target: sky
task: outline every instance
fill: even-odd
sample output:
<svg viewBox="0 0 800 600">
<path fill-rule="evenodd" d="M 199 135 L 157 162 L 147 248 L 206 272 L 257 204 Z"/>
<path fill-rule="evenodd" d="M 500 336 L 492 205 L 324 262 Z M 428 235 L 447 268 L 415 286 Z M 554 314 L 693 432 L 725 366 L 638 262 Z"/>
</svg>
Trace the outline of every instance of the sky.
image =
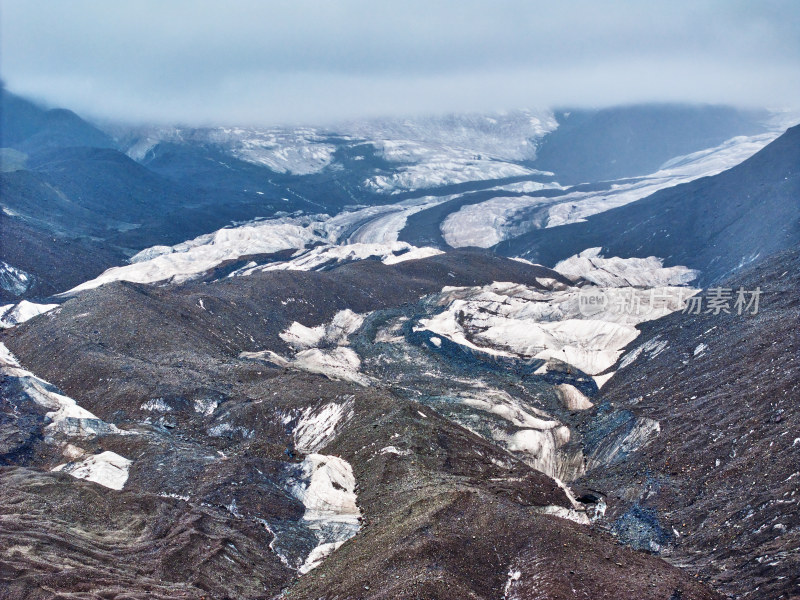
<svg viewBox="0 0 800 600">
<path fill-rule="evenodd" d="M 798 109 L 800 102 L 800 3 L 796 0 L 587 1 L 579 0 L 522 1 L 310 0 L 275 1 L 243 0 L 99 1 L 0 0 L 0 75 L 8 90 L 97 119 L 194 125 L 329 124 L 348 119 L 555 107 L 604 106 L 642 102 L 695 102 Z"/>
</svg>

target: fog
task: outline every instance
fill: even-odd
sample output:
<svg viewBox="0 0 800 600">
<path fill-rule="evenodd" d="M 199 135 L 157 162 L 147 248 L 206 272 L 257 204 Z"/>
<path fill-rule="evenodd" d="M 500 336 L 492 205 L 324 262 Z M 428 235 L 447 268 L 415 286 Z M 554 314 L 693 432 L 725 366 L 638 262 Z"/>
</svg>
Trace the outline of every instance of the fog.
<svg viewBox="0 0 800 600">
<path fill-rule="evenodd" d="M 795 1 L 589 2 L 415 2 L 310 1 L 262 2 L 256 0 L 136 2 L 1 0 L 0 5 L 0 74 L 10 90 L 99 119 L 197 124 L 325 124 L 353 118 L 562 106 L 599 106 L 638 102 L 699 102 L 797 109 L 800 96 L 800 4 Z"/>
</svg>

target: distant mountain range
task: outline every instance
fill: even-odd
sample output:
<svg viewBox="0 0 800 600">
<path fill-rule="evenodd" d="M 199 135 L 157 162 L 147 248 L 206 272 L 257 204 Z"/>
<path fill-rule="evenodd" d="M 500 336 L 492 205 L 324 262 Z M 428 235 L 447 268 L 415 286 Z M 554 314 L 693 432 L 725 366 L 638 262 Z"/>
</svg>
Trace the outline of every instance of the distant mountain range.
<svg viewBox="0 0 800 600">
<path fill-rule="evenodd" d="M 759 258 L 800 245 L 800 126 L 795 126 L 747 160 L 715 176 L 702 178 L 659 191 L 642 200 L 589 217 L 583 222 L 537 230 L 498 244 L 496 250 L 503 254 L 523 257 L 546 264 L 551 264 L 590 247 L 601 246 L 607 254 L 624 257 L 639 256 L 657 256 L 665 258 L 667 263 L 684 265 L 701 270 L 701 281 L 708 283 L 715 282 Z"/>
<path fill-rule="evenodd" d="M 223 128 L 209 129 L 111 127 L 109 135 L 68 111 L 44 109 L 3 89 L 1 100 L 3 125 L 2 134 L 3 245 L 0 257 L 8 267 L 29 274 L 27 288 L 1 289 L 2 298 L 42 297 L 67 290 L 153 245 L 173 245 L 234 223 L 289 214 L 338 214 L 366 206 L 382 206 L 378 219 L 354 212 L 355 228 L 341 231 L 337 241 L 403 241 L 437 248 L 495 245 L 505 255 L 539 256 L 535 248 L 538 228 L 568 223 L 654 193 L 657 189 L 733 167 L 775 137 L 780 130 L 766 113 L 721 107 L 641 106 L 593 111 L 532 112 L 343 124 L 340 129 Z M 538 259 L 550 264 L 579 250 L 574 244 L 560 252 L 546 242 L 549 250 Z M 714 266 L 714 274 L 726 273 L 736 265 Z M 704 257 L 690 266 L 702 269 L 712 258 Z M 672 159 L 673 166 L 649 176 Z M 388 212 L 398 211 L 390 228 Z M 656 247 L 652 253 L 673 255 Z M 543 233 L 549 239 L 559 228 Z"/>
</svg>

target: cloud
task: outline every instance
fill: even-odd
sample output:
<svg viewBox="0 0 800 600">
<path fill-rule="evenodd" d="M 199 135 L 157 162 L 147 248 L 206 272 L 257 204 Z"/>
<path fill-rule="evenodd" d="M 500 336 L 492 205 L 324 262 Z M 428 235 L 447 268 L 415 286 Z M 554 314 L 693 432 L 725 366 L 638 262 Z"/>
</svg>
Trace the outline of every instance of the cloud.
<svg viewBox="0 0 800 600">
<path fill-rule="evenodd" d="M 603 105 L 643 101 L 685 101 L 795 107 L 800 94 L 800 6 L 792 0 L 751 2 L 727 0 L 660 3 L 575 1 L 569 2 L 451 2 L 279 1 L 238 0 L 223 3 L 202 0 L 142 1 L 133 2 L 2 0 L 1 73 L 10 89 L 101 118 L 171 122 L 232 124 L 333 121 L 364 116 L 503 109 L 560 105 Z"/>
</svg>

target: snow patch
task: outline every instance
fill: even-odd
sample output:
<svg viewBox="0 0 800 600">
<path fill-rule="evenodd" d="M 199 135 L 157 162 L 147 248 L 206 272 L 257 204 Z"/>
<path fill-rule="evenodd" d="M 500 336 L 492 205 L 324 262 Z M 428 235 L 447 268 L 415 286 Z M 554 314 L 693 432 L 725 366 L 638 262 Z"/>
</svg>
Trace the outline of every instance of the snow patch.
<svg viewBox="0 0 800 600">
<path fill-rule="evenodd" d="M 0 287 L 13 295 L 18 296 L 26 292 L 34 284 L 34 277 L 30 274 L 3 261 L 0 261 Z M 10 211 L 3 209 L 4 212 L 10 216 L 14 216 Z"/>
<path fill-rule="evenodd" d="M 110 451 L 106 451 L 99 454 L 91 456 L 80 462 L 62 464 L 51 470 L 64 472 L 76 478 L 90 481 L 114 490 L 121 490 L 128 479 L 128 473 L 132 461 Z"/>
<path fill-rule="evenodd" d="M 542 514 L 551 515 L 578 523 L 584 525 L 590 525 L 591 520 L 585 512 L 575 510 L 555 505 L 549 505 L 536 509 L 536 512 Z"/>
<path fill-rule="evenodd" d="M 293 489 L 293 493 L 305 506 L 304 520 L 315 533 L 320 543 L 311 552 L 300 569 L 300 573 L 306 573 L 320 564 L 325 557 L 356 533 L 360 527 L 361 512 L 357 505 L 357 497 L 355 493 L 355 478 L 350 464 L 340 457 L 318 454 L 311 454 L 306 457 L 301 465 L 302 479 Z"/>
<path fill-rule="evenodd" d="M 661 340 L 659 336 L 655 336 L 633 350 L 624 355 L 620 361 L 618 367 L 620 369 L 625 368 L 637 360 L 642 353 L 644 353 L 650 358 L 656 357 L 668 347 L 668 342 L 665 340 Z"/>
<path fill-rule="evenodd" d="M 58 307 L 58 304 L 39 304 L 30 302 L 26 300 L 23 300 L 16 304 L 11 304 L 0 306 L 0 328 L 9 328 L 29 320 L 36 316 L 46 313 Z"/>
<path fill-rule="evenodd" d="M 304 350 L 322 345 L 330 346 L 347 345 L 349 336 L 359 329 L 363 323 L 365 316 L 355 313 L 349 309 L 345 309 L 336 313 L 332 320 L 327 324 L 310 327 L 305 326 L 295 321 L 288 329 L 278 335 L 290 346 L 296 350 Z"/>
<path fill-rule="evenodd" d="M 298 570 L 300 574 L 304 574 L 321 565 L 324 560 L 344 543 L 344 541 L 323 543 L 315 547 Z"/>
<path fill-rule="evenodd" d="M 699 272 L 684 266 L 663 267 L 663 259 L 652 256 L 645 258 L 624 258 L 614 257 L 606 258 L 601 255 L 601 247 L 587 249 L 576 255 L 559 262 L 553 269 L 573 281 L 583 279 L 601 287 L 653 287 L 676 286 L 687 284 L 697 278 Z"/>
<path fill-rule="evenodd" d="M 337 428 L 340 423 L 349 420 L 353 415 L 353 401 L 342 403 L 331 402 L 320 407 L 307 407 L 301 411 L 298 421 L 293 430 L 294 441 L 296 449 L 302 453 L 308 453 L 315 452 L 327 445 L 335 437 Z"/>
<path fill-rule="evenodd" d="M 594 406 L 592 402 L 579 390 L 572 385 L 564 383 L 555 386 L 556 389 L 565 407 L 571 411 L 586 410 Z"/>
<path fill-rule="evenodd" d="M 209 398 L 199 398 L 194 400 L 194 408 L 195 412 L 202 414 L 205 416 L 211 416 L 214 412 L 219 404 L 217 400 Z"/>
<path fill-rule="evenodd" d="M 604 386 L 606 382 L 612 378 L 615 373 L 614 371 L 599 375 L 593 375 L 593 379 L 599 390 Z"/>
<path fill-rule="evenodd" d="M 401 450 L 394 446 L 388 446 L 380 449 L 380 454 L 393 454 L 401 456 L 410 455 L 412 451 L 408 450 Z"/>
<path fill-rule="evenodd" d="M 167 412 L 172 411 L 172 408 L 165 402 L 163 398 L 156 398 L 147 401 L 140 405 L 140 409 L 142 410 L 154 412 Z"/>
<path fill-rule="evenodd" d="M 265 361 L 286 368 L 293 368 L 323 375 L 331 379 L 338 379 L 353 382 L 363 386 L 369 385 L 369 379 L 360 373 L 361 360 L 352 349 L 344 347 L 338 347 L 331 349 L 325 349 L 313 348 L 299 352 L 292 358 L 285 358 L 272 351 L 244 352 L 240 353 L 240 358 L 245 358 Z"/>
</svg>

